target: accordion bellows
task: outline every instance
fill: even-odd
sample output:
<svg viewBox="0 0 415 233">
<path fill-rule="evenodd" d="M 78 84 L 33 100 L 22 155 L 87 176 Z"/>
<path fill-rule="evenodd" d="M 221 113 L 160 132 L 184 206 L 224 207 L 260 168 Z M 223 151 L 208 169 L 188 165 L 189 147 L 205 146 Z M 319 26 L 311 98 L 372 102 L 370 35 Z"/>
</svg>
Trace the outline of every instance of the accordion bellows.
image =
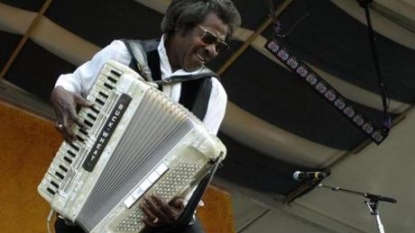
<svg viewBox="0 0 415 233">
<path fill-rule="evenodd" d="M 168 202 L 177 195 L 183 195 L 193 189 L 208 172 L 214 161 L 225 159 L 226 148 L 217 137 L 211 134 L 195 116 L 182 106 L 174 102 L 150 84 L 143 81 L 140 76 L 128 67 L 110 60 L 104 66 L 87 99 L 95 103 L 92 108 L 81 108 L 79 115 L 89 127 L 88 131 L 73 126 L 78 139 L 70 144 L 63 142 L 38 188 L 40 195 L 49 202 L 54 210 L 67 219 L 80 225 L 85 231 L 98 233 L 115 232 L 141 232 L 145 225 L 141 222 L 142 213 L 138 206 L 143 195 L 156 193 Z"/>
</svg>

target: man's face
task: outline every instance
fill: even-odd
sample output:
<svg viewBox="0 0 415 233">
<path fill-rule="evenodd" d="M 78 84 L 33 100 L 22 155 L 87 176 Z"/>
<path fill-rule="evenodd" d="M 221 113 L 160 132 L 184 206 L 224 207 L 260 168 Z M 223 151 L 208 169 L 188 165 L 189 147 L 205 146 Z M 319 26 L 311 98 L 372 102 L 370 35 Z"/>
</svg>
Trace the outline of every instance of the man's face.
<svg viewBox="0 0 415 233">
<path fill-rule="evenodd" d="M 180 44 L 176 49 L 181 68 L 189 72 L 200 69 L 204 64 L 218 55 L 220 51 L 219 50 L 225 47 L 224 41 L 228 32 L 228 26 L 223 23 L 216 14 L 210 13 L 202 23 L 189 31 L 185 34 L 181 35 Z"/>
</svg>

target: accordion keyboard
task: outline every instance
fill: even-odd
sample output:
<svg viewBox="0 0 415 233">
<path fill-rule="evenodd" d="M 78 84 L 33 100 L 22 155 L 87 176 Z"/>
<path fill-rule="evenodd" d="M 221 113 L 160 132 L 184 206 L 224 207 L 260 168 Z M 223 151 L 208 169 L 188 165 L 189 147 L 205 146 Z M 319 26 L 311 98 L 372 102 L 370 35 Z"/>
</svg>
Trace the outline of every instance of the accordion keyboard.
<svg viewBox="0 0 415 233">
<path fill-rule="evenodd" d="M 98 133 L 105 119 L 99 113 L 107 111 L 112 107 L 111 104 L 107 104 L 112 91 L 116 86 L 123 72 L 113 66 L 106 64 L 101 72 L 96 84 L 88 96 L 88 100 L 95 104 L 90 108 L 82 108 L 78 115 L 87 126 L 89 127 L 88 132 L 80 127 L 74 127 L 74 131 L 76 139 L 71 143 L 64 142 L 55 157 L 45 178 L 39 188 L 42 195 L 46 200 L 50 201 L 59 190 L 64 196 L 76 172 L 79 168 L 83 159 L 82 155 L 85 155 L 87 149 L 91 147 L 91 142 L 96 139 Z"/>
</svg>

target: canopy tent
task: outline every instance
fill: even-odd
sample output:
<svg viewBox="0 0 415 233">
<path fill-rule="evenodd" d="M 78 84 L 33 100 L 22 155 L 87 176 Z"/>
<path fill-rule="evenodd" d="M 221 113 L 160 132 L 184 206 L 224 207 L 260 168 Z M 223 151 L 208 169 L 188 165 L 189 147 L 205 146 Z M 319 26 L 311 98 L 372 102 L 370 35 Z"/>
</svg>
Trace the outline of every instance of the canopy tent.
<svg viewBox="0 0 415 233">
<path fill-rule="evenodd" d="M 358 207 L 348 209 L 354 199 L 346 197 L 342 202 L 325 190 L 309 190 L 315 187 L 293 180 L 292 175 L 297 170 L 303 171 L 316 170 L 331 171 L 331 176 L 324 180 L 333 184 L 372 192 L 399 196 L 397 205 L 386 210 L 393 212 L 386 220 L 385 225 L 395 232 L 409 232 L 415 225 L 405 213 L 415 209 L 415 205 L 410 198 L 415 190 L 397 181 L 410 170 L 412 145 L 408 139 L 413 131 L 413 114 L 412 105 L 415 99 L 415 65 L 414 3 L 402 0 L 376 0 L 371 6 L 370 12 L 376 38 L 376 45 L 383 79 L 389 97 L 388 110 L 394 124 L 388 137 L 378 146 L 347 117 L 336 109 L 312 87 L 290 70 L 265 47 L 267 41 L 275 39 L 323 79 L 349 103 L 376 126 L 383 127 L 385 123 L 384 109 L 369 41 L 364 9 L 354 0 L 271 1 L 250 1 L 234 0 L 242 16 L 242 24 L 230 42 L 231 48 L 207 66 L 220 73 L 229 97 L 227 113 L 219 136 L 228 147 L 228 156 L 224 166 L 217 173 L 218 182 L 228 185 L 233 191 L 243 193 L 251 200 L 263 202 L 267 208 L 273 209 L 277 203 L 289 202 L 295 207 L 277 207 L 319 225 L 322 217 L 333 224 L 325 227 L 337 233 L 351 225 L 358 232 L 373 232 L 374 223 L 370 217 L 358 218 L 368 214 L 366 209 Z M 77 66 L 91 58 L 93 54 L 116 38 L 135 38 L 146 39 L 158 37 L 161 20 L 170 0 L 159 0 L 29 1 L 18 1 L 0 0 L 0 64 L 3 84 L 28 91 L 40 102 L 46 102 L 58 74 L 70 72 Z M 11 96 L 11 101 L 49 118 L 53 118 L 53 113 L 47 103 L 44 111 Z M 278 18 L 278 24 L 269 17 L 272 10 Z M 240 227 L 241 232 L 257 229 Z M 299 210 L 308 209 L 308 215 Z"/>
</svg>

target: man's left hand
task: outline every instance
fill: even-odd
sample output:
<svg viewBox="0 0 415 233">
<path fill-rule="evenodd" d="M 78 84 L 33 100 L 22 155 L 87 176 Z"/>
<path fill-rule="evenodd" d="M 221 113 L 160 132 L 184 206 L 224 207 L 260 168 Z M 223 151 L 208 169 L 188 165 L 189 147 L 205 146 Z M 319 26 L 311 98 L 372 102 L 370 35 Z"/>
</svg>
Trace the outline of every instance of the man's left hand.
<svg viewBox="0 0 415 233">
<path fill-rule="evenodd" d="M 180 197 L 174 198 L 170 203 L 166 203 L 163 199 L 156 195 L 145 196 L 143 201 L 140 205 L 140 207 L 144 213 L 144 217 L 142 220 L 147 226 L 155 228 L 167 226 L 172 224 L 177 221 L 180 216 L 184 210 L 184 198 Z"/>
</svg>

